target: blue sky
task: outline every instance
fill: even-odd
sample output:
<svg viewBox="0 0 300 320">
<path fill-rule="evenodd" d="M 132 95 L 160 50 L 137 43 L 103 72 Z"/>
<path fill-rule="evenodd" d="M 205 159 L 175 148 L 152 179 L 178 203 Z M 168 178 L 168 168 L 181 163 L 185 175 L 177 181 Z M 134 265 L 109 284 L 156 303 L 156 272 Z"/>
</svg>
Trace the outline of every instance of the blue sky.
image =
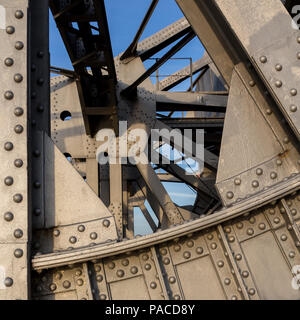
<svg viewBox="0 0 300 320">
<path fill-rule="evenodd" d="M 125 50 L 131 42 L 152 0 L 105 0 L 107 14 L 113 51 L 114 57 Z M 149 36 L 165 27 L 183 17 L 182 13 L 174 0 L 160 0 L 141 38 L 141 40 Z M 72 66 L 51 14 L 50 15 L 50 45 L 51 65 L 57 67 L 72 69 Z M 187 185 L 175 183 L 163 183 L 174 202 L 179 205 L 192 205 L 195 198 L 195 193 Z M 194 38 L 189 44 L 173 57 L 177 57 L 192 58 L 194 62 L 203 56 L 203 48 L 198 38 Z M 188 60 L 172 60 L 160 69 L 160 74 L 171 74 L 184 67 L 188 64 Z M 135 214 L 136 222 L 136 234 L 146 234 L 151 232 L 150 228 L 145 226 L 144 219 L 138 209 Z M 186 91 L 189 85 L 189 79 L 174 89 L 180 91 Z M 155 57 L 161 57 L 172 45 L 155 55 Z M 145 62 L 146 69 L 154 62 L 151 60 Z"/>
</svg>

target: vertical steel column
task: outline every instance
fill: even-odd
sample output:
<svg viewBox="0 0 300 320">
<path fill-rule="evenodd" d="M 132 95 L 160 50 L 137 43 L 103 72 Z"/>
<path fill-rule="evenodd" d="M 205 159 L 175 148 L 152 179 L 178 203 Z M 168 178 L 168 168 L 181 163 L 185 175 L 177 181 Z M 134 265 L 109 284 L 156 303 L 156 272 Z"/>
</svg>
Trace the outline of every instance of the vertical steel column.
<svg viewBox="0 0 300 320">
<path fill-rule="evenodd" d="M 27 13 L 28 1 L 1 0 L 1 25 L 0 29 L 1 57 L 0 71 L 1 75 L 0 114 L 0 137 L 1 141 L 0 156 L 1 161 L 0 172 L 0 189 L 1 197 L 0 208 L 1 212 L 0 227 L 0 300 L 28 299 L 29 293 L 30 255 L 28 241 L 30 237 L 28 218 L 28 196 L 27 173 L 27 124 L 26 120 L 27 108 L 27 56 L 28 52 L 27 39 L 28 13 Z"/>
</svg>

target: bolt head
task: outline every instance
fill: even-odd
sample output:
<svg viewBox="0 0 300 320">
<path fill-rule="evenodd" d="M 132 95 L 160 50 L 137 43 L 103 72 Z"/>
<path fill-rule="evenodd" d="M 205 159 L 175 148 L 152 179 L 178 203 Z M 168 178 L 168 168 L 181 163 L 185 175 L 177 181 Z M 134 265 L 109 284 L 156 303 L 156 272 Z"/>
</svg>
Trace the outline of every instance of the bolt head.
<svg viewBox="0 0 300 320">
<path fill-rule="evenodd" d="M 15 48 L 18 50 L 22 50 L 24 47 L 24 46 L 23 42 L 19 41 L 18 40 L 15 44 Z"/>
<path fill-rule="evenodd" d="M 261 56 L 260 59 L 261 64 L 262 63 L 266 63 L 267 61 L 267 57 L 265 56 Z"/>
<path fill-rule="evenodd" d="M 255 179 L 252 183 L 252 187 L 255 188 L 259 187 L 259 182 L 256 180 Z"/>
<path fill-rule="evenodd" d="M 23 76 L 22 75 L 18 73 L 19 74 L 15 74 L 14 77 L 14 81 L 18 83 L 22 82 L 23 80 Z"/>
<path fill-rule="evenodd" d="M 9 151 L 13 150 L 13 144 L 10 142 L 6 142 L 4 145 L 4 149 L 7 151 Z"/>
<path fill-rule="evenodd" d="M 34 188 L 38 189 L 39 188 L 41 187 L 41 183 L 39 181 L 35 181 L 34 184 Z"/>
<path fill-rule="evenodd" d="M 276 81 L 275 82 L 275 86 L 278 88 L 282 87 L 282 81 L 278 80 Z"/>
<path fill-rule="evenodd" d="M 33 210 L 33 214 L 36 216 L 40 216 L 41 214 L 41 209 L 40 208 L 36 208 Z"/>
<path fill-rule="evenodd" d="M 133 266 L 130 270 L 132 274 L 136 274 L 138 272 L 138 268 L 135 266 Z"/>
<path fill-rule="evenodd" d="M 69 242 L 73 244 L 77 242 L 77 238 L 74 236 L 72 236 L 69 238 Z"/>
<path fill-rule="evenodd" d="M 9 176 L 4 179 L 4 184 L 7 186 L 11 186 L 13 184 L 14 180 L 11 176 Z"/>
<path fill-rule="evenodd" d="M 96 232 L 92 232 L 90 235 L 90 238 L 93 240 L 97 239 L 98 236 Z"/>
<path fill-rule="evenodd" d="M 270 175 L 271 180 L 272 179 L 276 179 L 277 177 L 277 173 L 276 172 L 272 172 Z"/>
<path fill-rule="evenodd" d="M 18 248 L 18 250 L 17 248 L 14 252 L 14 256 L 17 258 L 21 258 L 23 255 L 23 250 Z"/>
<path fill-rule="evenodd" d="M 80 232 L 84 232 L 85 230 L 85 226 L 83 225 L 79 225 L 78 228 L 79 233 Z"/>
<path fill-rule="evenodd" d="M 4 220 L 8 222 L 11 222 L 14 218 L 14 217 L 13 213 L 9 212 L 6 212 L 4 215 Z"/>
<path fill-rule="evenodd" d="M 280 64 L 276 64 L 275 68 L 277 72 L 278 71 L 281 71 L 282 69 L 282 65 Z"/>
<path fill-rule="evenodd" d="M 290 90 L 290 94 L 293 96 L 296 96 L 297 94 L 297 89 L 294 88 Z"/>
<path fill-rule="evenodd" d="M 24 112 L 22 108 L 20 107 L 16 107 L 14 111 L 14 114 L 19 117 L 20 116 L 22 116 Z"/>
<path fill-rule="evenodd" d="M 11 58 L 6 58 L 4 62 L 6 66 L 10 67 L 11 66 L 14 64 L 14 60 Z"/>
<path fill-rule="evenodd" d="M 7 287 L 11 287 L 13 284 L 13 279 L 9 277 L 7 277 L 4 282 L 5 286 Z"/>
<path fill-rule="evenodd" d="M 7 100 L 12 100 L 14 97 L 14 93 L 11 91 L 6 91 L 4 94 L 4 98 Z"/>
<path fill-rule="evenodd" d="M 23 237 L 23 231 L 20 229 L 16 229 L 14 232 L 14 237 L 18 239 Z"/>
<path fill-rule="evenodd" d="M 67 289 L 71 287 L 71 285 L 70 281 L 66 280 L 63 282 L 63 286 L 66 290 Z"/>
<path fill-rule="evenodd" d="M 49 287 L 50 291 L 55 291 L 57 288 L 56 284 L 54 283 L 50 284 Z"/>
<path fill-rule="evenodd" d="M 240 178 L 236 178 L 234 181 L 234 184 L 237 185 L 241 185 L 241 179 Z"/>
<path fill-rule="evenodd" d="M 155 289 L 157 286 L 156 281 L 155 283 L 154 281 L 150 283 L 150 287 L 153 289 Z"/>
<path fill-rule="evenodd" d="M 234 195 L 234 193 L 230 191 L 229 192 L 228 191 L 226 195 L 228 199 L 233 199 Z"/>
<path fill-rule="evenodd" d="M 18 19 L 22 19 L 24 16 L 24 14 L 22 10 L 17 10 L 15 13 L 15 17 Z"/>
<path fill-rule="evenodd" d="M 23 196 L 20 194 L 15 194 L 13 197 L 13 201 L 17 203 L 21 203 L 23 199 Z"/>
<path fill-rule="evenodd" d="M 6 29 L 7 34 L 13 34 L 15 32 L 15 28 L 12 26 L 7 26 Z"/>
<path fill-rule="evenodd" d="M 16 125 L 14 129 L 15 133 L 20 134 L 24 131 L 22 130 L 24 130 L 22 125 Z"/>
<path fill-rule="evenodd" d="M 107 228 L 110 226 L 110 221 L 106 219 L 103 221 L 103 226 Z"/>
<path fill-rule="evenodd" d="M 290 105 L 290 111 L 292 112 L 296 112 L 297 110 L 297 106 L 296 105 L 292 105 L 291 107 Z"/>
<path fill-rule="evenodd" d="M 121 276 L 122 278 L 125 274 L 123 270 L 118 270 L 117 272 L 117 276 L 121 278 Z"/>
<path fill-rule="evenodd" d="M 256 171 L 256 174 L 259 176 L 263 174 L 263 170 L 260 168 L 259 167 Z"/>
</svg>

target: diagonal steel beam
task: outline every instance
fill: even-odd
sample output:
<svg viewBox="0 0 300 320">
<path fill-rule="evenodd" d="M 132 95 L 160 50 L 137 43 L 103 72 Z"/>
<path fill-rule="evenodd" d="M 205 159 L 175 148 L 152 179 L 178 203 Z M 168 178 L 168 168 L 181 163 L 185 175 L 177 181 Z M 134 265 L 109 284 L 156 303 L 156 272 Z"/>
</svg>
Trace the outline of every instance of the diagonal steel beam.
<svg viewBox="0 0 300 320">
<path fill-rule="evenodd" d="M 155 8 L 157 5 L 159 0 L 153 0 L 141 24 L 131 44 L 130 45 L 121 57 L 120 60 L 123 60 L 130 57 L 133 57 L 136 53 L 138 42 L 143 32 L 153 13 Z"/>
<path fill-rule="evenodd" d="M 195 37 L 195 35 L 193 31 L 191 31 L 173 47 L 158 61 L 143 74 L 135 81 L 129 86 L 125 89 L 122 92 L 123 95 L 128 96 L 132 94 L 140 84 L 144 81 L 162 65 L 175 54 Z"/>
</svg>

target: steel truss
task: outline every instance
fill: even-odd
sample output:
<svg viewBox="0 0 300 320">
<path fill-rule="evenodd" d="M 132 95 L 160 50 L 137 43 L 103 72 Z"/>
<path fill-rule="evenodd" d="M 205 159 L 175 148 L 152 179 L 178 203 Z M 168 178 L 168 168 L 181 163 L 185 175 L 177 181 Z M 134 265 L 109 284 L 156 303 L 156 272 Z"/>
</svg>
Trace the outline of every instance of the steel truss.
<svg viewBox="0 0 300 320">
<path fill-rule="evenodd" d="M 300 264 L 300 170 L 299 139 L 300 135 L 299 90 L 300 32 L 291 28 L 293 1 L 267 0 L 175 0 L 185 17 L 140 42 L 140 38 L 159 0 L 152 1 L 131 44 L 122 54 L 113 58 L 104 0 L 1 0 L 6 12 L 6 29 L 0 29 L 1 45 L 1 81 L 0 136 L 2 141 L 0 174 L 3 180 L 1 190 L 0 261 L 5 270 L 4 290 L 0 290 L 0 299 L 72 299 L 76 300 L 137 299 L 299 299 L 299 291 L 292 286 L 296 266 Z M 163 164 L 164 156 L 158 153 L 158 166 L 139 164 L 98 164 L 96 153 L 100 143 L 95 137 L 100 129 L 113 129 L 120 144 L 125 136 L 119 130 L 119 121 L 127 121 L 129 134 L 133 129 L 144 129 L 149 135 L 152 129 L 204 129 L 204 172 L 190 175 L 174 160 L 168 165 Z M 197 35 L 207 52 L 201 59 L 160 81 L 157 91 L 149 77 L 162 65 Z M 75 70 L 66 70 L 49 63 L 49 7 Z M 180 206 L 173 202 L 162 182 L 184 183 L 196 192 L 196 200 L 192 206 Z M 135 207 L 139 208 L 153 233 L 140 237 L 134 230 Z M 170 45 L 170 49 L 146 71 L 143 62 Z M 194 78 L 186 92 L 169 91 L 193 74 Z M 174 117 L 175 111 L 187 111 L 183 117 Z M 50 79 L 50 71 L 60 74 Z M 174 140 L 170 147 L 180 148 Z M 168 142 L 163 138 L 158 147 Z"/>
</svg>

